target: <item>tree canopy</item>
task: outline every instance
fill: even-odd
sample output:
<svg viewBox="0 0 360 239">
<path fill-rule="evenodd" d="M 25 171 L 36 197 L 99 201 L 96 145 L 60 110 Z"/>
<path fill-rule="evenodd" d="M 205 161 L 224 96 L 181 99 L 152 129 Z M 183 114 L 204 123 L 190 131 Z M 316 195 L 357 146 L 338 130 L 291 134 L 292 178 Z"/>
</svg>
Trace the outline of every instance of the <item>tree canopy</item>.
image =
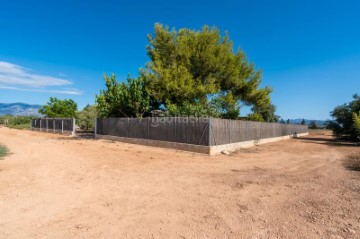
<svg viewBox="0 0 360 239">
<path fill-rule="evenodd" d="M 276 110 L 276 106 L 270 103 L 269 104 L 259 105 L 254 105 L 252 108 L 253 113 L 248 116 L 249 119 L 255 121 L 274 122 L 279 122 L 280 116 L 279 116 L 275 114 Z"/>
<path fill-rule="evenodd" d="M 111 77 L 104 75 L 106 89 L 100 91 L 100 94 L 96 96 L 96 100 L 97 104 L 96 108 L 100 117 L 142 117 L 145 113 L 149 111 L 150 105 L 150 98 L 147 92 L 145 82 L 142 77 L 136 78 L 132 78 L 128 77 L 127 82 L 117 82 L 115 74 L 112 74 Z"/>
<path fill-rule="evenodd" d="M 47 117 L 52 118 L 75 118 L 76 116 L 77 107 L 77 103 L 71 99 L 67 99 L 61 100 L 55 97 L 50 97 L 50 98 L 46 105 L 42 106 L 39 110 L 39 112 Z"/>
<path fill-rule="evenodd" d="M 221 36 L 220 31 L 214 27 L 204 26 L 200 31 L 196 31 L 184 28 L 177 31 L 155 23 L 154 34 L 148 34 L 148 42 L 147 51 L 150 61 L 140 71 L 138 78 L 128 78 L 127 82 L 121 83 L 117 82 L 114 74 L 110 77 L 105 76 L 106 89 L 101 91 L 97 98 L 97 107 L 100 117 L 141 117 L 154 110 L 163 110 L 172 115 L 198 115 L 228 118 L 238 118 L 241 105 L 253 106 L 253 112 L 257 114 L 262 121 L 276 122 L 278 118 L 275 114 L 275 106 L 271 104 L 270 97 L 271 87 L 260 87 L 261 81 L 261 71 L 256 69 L 253 63 L 249 62 L 244 52 L 240 49 L 234 52 L 232 42 L 227 34 Z"/>
<path fill-rule="evenodd" d="M 94 128 L 94 123 L 97 116 L 97 113 L 96 106 L 88 104 L 83 110 L 77 113 L 77 122 L 78 126 L 82 129 L 89 129 Z"/>
<path fill-rule="evenodd" d="M 148 84 L 149 93 L 158 104 L 166 107 L 170 104 L 180 105 L 187 104 L 191 104 L 195 105 L 200 103 L 205 106 L 211 101 L 218 101 L 219 111 L 224 117 L 231 118 L 236 118 L 239 116 L 240 102 L 249 105 L 260 107 L 270 104 L 270 87 L 260 88 L 261 78 L 261 71 L 255 69 L 254 64 L 249 63 L 244 52 L 240 49 L 234 53 L 233 48 L 233 44 L 228 35 L 222 37 L 219 30 L 214 27 L 205 26 L 199 31 L 195 31 L 187 29 L 172 30 L 160 24 L 155 24 L 155 31 L 154 35 L 148 35 L 149 44 L 147 50 L 149 56 L 151 60 L 141 72 Z"/>
<path fill-rule="evenodd" d="M 354 118 L 354 114 L 358 114 L 360 111 L 360 97 L 357 93 L 353 95 L 353 99 L 351 102 L 340 105 L 336 107 L 335 108 L 331 113 L 330 111 L 331 117 L 335 120 L 330 122 L 329 121 L 328 127 L 332 129 L 337 136 L 348 136 L 353 140 L 357 139 L 357 134 L 356 127 L 354 127 L 354 119 L 355 119 L 356 122 L 356 117 Z"/>
<path fill-rule="evenodd" d="M 312 120 L 309 124 L 309 129 L 316 129 L 317 128 L 316 121 Z"/>
</svg>

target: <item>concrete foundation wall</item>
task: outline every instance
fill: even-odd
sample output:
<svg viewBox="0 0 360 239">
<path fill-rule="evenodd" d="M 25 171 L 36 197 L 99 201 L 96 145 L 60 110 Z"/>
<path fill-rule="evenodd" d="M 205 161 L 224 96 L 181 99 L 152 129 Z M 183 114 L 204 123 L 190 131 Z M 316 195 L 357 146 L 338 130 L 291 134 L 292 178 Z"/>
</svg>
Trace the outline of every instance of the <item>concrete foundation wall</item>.
<svg viewBox="0 0 360 239">
<path fill-rule="evenodd" d="M 134 138 L 119 137 L 117 136 L 104 135 L 96 134 L 94 139 L 101 139 L 117 141 L 134 144 L 138 144 L 143 145 L 157 147 L 168 148 L 181 150 L 200 153 L 205 154 L 210 154 L 210 147 L 208 146 L 196 145 L 181 143 L 165 141 L 155 140 L 140 139 Z"/>
<path fill-rule="evenodd" d="M 103 135 L 96 134 L 94 139 L 101 139 L 117 141 L 134 144 L 138 144 L 142 145 L 158 147 L 169 148 L 180 150 L 188 151 L 205 154 L 213 155 L 217 155 L 221 153 L 221 152 L 225 150 L 230 152 L 238 150 L 243 148 L 247 148 L 263 144 L 282 140 L 289 139 L 293 137 L 292 135 L 278 137 L 247 141 L 229 144 L 226 144 L 214 146 L 208 146 L 196 145 L 181 143 L 172 142 L 155 140 L 151 140 L 131 138 Z M 298 137 L 306 136 L 309 133 L 298 134 Z"/>
<path fill-rule="evenodd" d="M 65 130 L 64 131 L 60 130 L 46 129 L 47 128 L 43 129 L 31 127 L 33 128 L 30 128 L 34 131 L 42 132 L 47 133 L 52 133 L 66 135 L 71 136 L 75 136 L 75 131 L 71 131 Z"/>
<path fill-rule="evenodd" d="M 225 150 L 230 152 L 238 150 L 244 148 L 249 148 L 254 146 L 282 140 L 293 138 L 293 135 L 289 135 L 287 136 L 275 137 L 256 140 L 253 140 L 228 144 L 219 145 L 215 146 L 211 146 L 209 154 L 211 155 L 215 155 L 219 154 L 223 151 Z M 303 134 L 298 134 L 298 137 L 302 137 L 308 135 L 308 133 L 301 133 Z"/>
</svg>

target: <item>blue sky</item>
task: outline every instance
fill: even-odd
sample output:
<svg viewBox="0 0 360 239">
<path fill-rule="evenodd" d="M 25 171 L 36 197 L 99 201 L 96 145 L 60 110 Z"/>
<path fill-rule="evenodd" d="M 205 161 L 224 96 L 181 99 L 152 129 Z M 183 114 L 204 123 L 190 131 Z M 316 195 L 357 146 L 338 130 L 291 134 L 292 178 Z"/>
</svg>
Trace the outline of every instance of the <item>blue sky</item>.
<svg viewBox="0 0 360 239">
<path fill-rule="evenodd" d="M 242 48 L 253 63 L 263 71 L 263 85 L 269 85 L 273 88 L 272 99 L 278 109 L 277 113 L 285 118 L 327 119 L 334 106 L 350 101 L 352 94 L 360 92 L 360 1 L 287 1 L 187 1 L 107 1 L 83 1 L 69 0 L 57 1 L 5 0 L 1 2 L 0 15 L 0 102 L 22 102 L 40 104 L 45 104 L 51 95 L 60 98 L 73 98 L 82 109 L 87 103 L 93 104 L 97 93 L 104 87 L 103 73 L 116 73 L 119 80 L 123 80 L 129 74 L 136 76 L 139 68 L 149 60 L 146 54 L 147 34 L 152 32 L 154 23 L 158 22 L 177 28 L 199 29 L 205 24 L 218 27 L 223 33 L 227 31 L 234 43 L 234 49 Z"/>
</svg>

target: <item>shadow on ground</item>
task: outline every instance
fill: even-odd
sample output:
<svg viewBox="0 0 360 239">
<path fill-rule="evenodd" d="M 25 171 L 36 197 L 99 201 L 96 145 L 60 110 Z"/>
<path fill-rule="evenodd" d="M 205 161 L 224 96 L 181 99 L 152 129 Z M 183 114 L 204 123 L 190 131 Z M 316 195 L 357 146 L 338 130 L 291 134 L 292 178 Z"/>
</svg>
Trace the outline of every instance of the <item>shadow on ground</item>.
<svg viewBox="0 0 360 239">
<path fill-rule="evenodd" d="M 307 143 L 311 143 L 324 144 L 332 146 L 343 147 L 358 147 L 358 145 L 354 142 L 342 140 L 339 140 L 335 138 L 329 138 L 311 137 L 302 137 L 300 138 L 295 138 L 295 140 L 303 141 Z"/>
</svg>

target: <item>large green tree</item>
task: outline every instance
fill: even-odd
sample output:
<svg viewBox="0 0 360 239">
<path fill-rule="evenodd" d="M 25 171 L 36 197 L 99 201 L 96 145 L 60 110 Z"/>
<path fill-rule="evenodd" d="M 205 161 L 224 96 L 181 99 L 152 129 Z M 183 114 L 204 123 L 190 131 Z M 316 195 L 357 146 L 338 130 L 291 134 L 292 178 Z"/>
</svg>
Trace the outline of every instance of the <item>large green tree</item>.
<svg viewBox="0 0 360 239">
<path fill-rule="evenodd" d="M 358 114 L 360 110 L 360 97 L 357 93 L 353 95 L 353 99 L 351 102 L 343 104 L 338 106 L 330 113 L 332 117 L 334 120 L 329 122 L 328 124 L 328 128 L 333 129 L 334 133 L 338 136 L 347 136 L 354 140 L 358 138 L 357 137 L 356 127 L 354 127 L 354 113 Z"/>
<path fill-rule="evenodd" d="M 128 77 L 126 82 L 117 82 L 116 77 L 113 73 L 110 77 L 104 74 L 106 89 L 100 91 L 100 94 L 96 96 L 97 108 L 98 115 L 101 117 L 143 117 L 145 113 L 149 112 L 150 106 L 150 98 L 148 94 L 146 89 L 146 85 L 143 77 L 136 78 L 132 78 Z"/>
<path fill-rule="evenodd" d="M 70 99 L 67 99 L 61 100 L 55 97 L 50 97 L 50 98 L 46 105 L 42 106 L 39 110 L 39 112 L 47 117 L 52 118 L 76 118 L 77 104 L 74 100 Z"/>
<path fill-rule="evenodd" d="M 181 108 L 185 105 L 201 106 L 205 110 L 211 104 L 216 103 L 217 109 L 221 116 L 227 118 L 238 118 L 240 110 L 240 103 L 253 106 L 260 108 L 270 104 L 270 96 L 271 91 L 270 87 L 261 88 L 261 71 L 255 69 L 254 64 L 248 62 L 245 53 L 241 50 L 233 52 L 233 44 L 227 35 L 222 37 L 218 29 L 205 26 L 199 31 L 195 31 L 187 29 L 172 30 L 160 24 L 155 24 L 155 30 L 154 35 L 148 35 L 149 44 L 147 48 L 148 54 L 151 60 L 147 65 L 146 68 L 141 70 L 141 77 L 146 78 L 147 90 L 151 98 L 151 105 L 154 109 L 158 107 L 170 108 L 174 105 Z"/>
</svg>

